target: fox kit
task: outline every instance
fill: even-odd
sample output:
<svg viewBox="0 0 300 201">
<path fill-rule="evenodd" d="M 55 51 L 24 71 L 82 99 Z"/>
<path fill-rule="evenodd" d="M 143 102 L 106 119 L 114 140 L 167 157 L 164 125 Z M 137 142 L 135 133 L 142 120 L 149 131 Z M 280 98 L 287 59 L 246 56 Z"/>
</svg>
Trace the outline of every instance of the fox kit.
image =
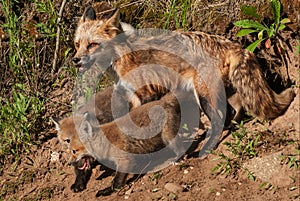
<svg viewBox="0 0 300 201">
<path fill-rule="evenodd" d="M 193 91 L 198 103 L 211 121 L 212 135 L 203 150 L 212 148 L 216 145 L 220 129 L 224 122 L 224 110 L 222 85 L 225 87 L 228 103 L 233 107 L 236 113 L 233 119 L 238 120 L 243 108 L 253 116 L 264 119 L 272 119 L 282 114 L 290 104 L 295 95 L 293 89 L 287 89 L 280 94 L 273 92 L 262 77 L 257 60 L 253 54 L 228 40 L 219 36 L 210 35 L 200 32 L 172 32 L 162 38 L 150 36 L 137 31 L 130 35 L 124 35 L 120 22 L 118 9 L 109 19 L 96 20 L 93 7 L 88 7 L 79 22 L 75 33 L 74 42 L 77 52 L 72 62 L 83 72 L 96 63 L 104 68 L 109 67 L 118 75 L 119 80 L 116 86 L 120 86 L 127 89 L 125 96 L 134 108 L 142 104 L 144 99 L 150 100 L 153 94 L 163 95 L 169 91 L 180 89 Z M 161 74 L 161 70 L 146 67 L 153 64 L 157 64 L 177 73 L 184 80 L 179 82 L 168 77 L 169 72 Z M 184 56 L 186 52 L 191 53 L 192 61 L 196 61 L 196 65 L 186 62 Z M 168 47 L 175 49 L 175 52 L 161 51 L 161 47 Z M 175 40 L 180 45 L 172 47 Z M 176 56 L 176 50 L 179 55 L 184 57 Z M 131 47 L 138 46 L 138 50 Z M 218 77 L 222 79 L 220 84 Z"/>
<path fill-rule="evenodd" d="M 99 122 L 99 124 L 104 124 L 113 121 L 115 117 L 113 116 L 112 107 L 112 98 L 116 106 L 120 108 L 119 104 L 126 104 L 125 100 L 120 96 L 114 92 L 114 88 L 115 87 L 111 86 L 99 92 L 80 108 L 74 113 L 77 115 L 82 115 L 87 112 L 94 114 Z M 92 173 L 92 168 L 98 164 L 96 160 L 90 156 L 86 156 L 78 160 L 75 160 L 78 158 L 74 158 L 74 152 L 69 159 L 70 164 L 74 166 L 74 169 L 76 177 L 75 182 L 71 186 L 71 190 L 76 193 L 85 189 L 88 182 Z M 72 147 L 71 151 L 74 150 L 84 150 L 84 147 L 77 137 L 77 135 L 72 135 L 73 131 L 69 130 L 66 132 L 59 132 L 58 138 L 61 144 L 62 144 L 69 148 Z M 56 124 L 56 129 L 64 131 L 72 127 L 65 120 L 63 124 L 58 124 L 58 120 L 51 119 Z M 126 112 L 126 110 L 122 111 L 114 115 L 123 116 Z"/>
<path fill-rule="evenodd" d="M 112 161 L 116 166 L 116 174 L 112 186 L 98 192 L 97 196 L 111 194 L 115 188 L 122 187 L 126 181 L 127 173 L 138 173 L 143 171 L 147 172 L 157 164 L 151 167 L 152 160 L 146 160 L 151 156 L 156 157 L 154 161 L 165 156 L 161 150 L 167 146 L 179 157 L 187 150 L 180 139 L 177 134 L 185 122 L 185 117 L 189 117 L 191 113 L 185 114 L 184 104 L 194 104 L 195 100 L 193 95 L 174 94 L 169 93 L 159 100 L 150 102 L 132 110 L 129 114 L 130 118 L 127 115 L 117 119 L 112 122 L 100 125 L 98 121 L 93 117 L 93 114 L 86 113 L 81 115 L 65 118 L 59 122 L 55 122 L 58 133 L 58 137 L 62 142 L 67 144 L 72 153 L 72 158 L 76 161 L 85 161 L 79 168 L 81 170 L 91 170 L 91 162 L 93 158 L 102 163 L 107 160 Z M 195 119 L 191 127 L 199 127 L 199 121 Z M 131 120 L 139 129 L 131 128 Z M 138 132 L 140 128 L 145 132 Z M 146 154 L 150 154 L 150 156 L 145 157 Z M 128 130 L 131 132 L 128 136 Z"/>
</svg>

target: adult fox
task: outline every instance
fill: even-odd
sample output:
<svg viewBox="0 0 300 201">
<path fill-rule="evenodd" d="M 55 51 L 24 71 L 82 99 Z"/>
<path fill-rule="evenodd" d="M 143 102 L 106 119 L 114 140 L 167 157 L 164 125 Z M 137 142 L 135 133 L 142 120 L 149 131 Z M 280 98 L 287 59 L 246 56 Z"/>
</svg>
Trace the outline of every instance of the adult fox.
<svg viewBox="0 0 300 201">
<path fill-rule="evenodd" d="M 72 154 L 72 162 L 75 166 L 76 180 L 71 187 L 75 192 L 84 190 L 92 172 L 91 170 L 96 160 L 102 164 L 110 164 L 105 161 L 112 161 L 116 166 L 116 174 L 111 186 L 98 192 L 96 196 L 107 195 L 113 192 L 116 188 L 120 188 L 125 184 L 128 173 L 135 173 L 142 174 L 155 169 L 162 162 L 163 164 L 170 155 L 170 147 L 172 153 L 175 153 L 177 158 L 184 154 L 189 146 L 184 144 L 184 138 L 178 136 L 185 121 L 193 112 L 197 117 L 200 111 L 187 112 L 187 109 L 194 105 L 195 101 L 193 94 L 173 94 L 169 93 L 159 100 L 150 102 L 132 110 L 126 115 L 111 122 L 99 125 L 99 122 L 93 113 L 86 113 L 65 118 L 58 122 L 54 120 L 58 134 L 58 139 L 70 149 Z M 131 121 L 145 132 L 140 133 L 138 129 L 129 127 Z M 192 127 L 199 126 L 199 119 L 195 119 L 188 122 L 194 121 Z M 126 128 L 130 131 L 131 135 L 124 134 L 122 127 Z"/>
<path fill-rule="evenodd" d="M 88 7 L 79 22 L 75 33 L 74 42 L 77 52 L 73 59 L 73 63 L 82 71 L 89 69 L 95 63 L 104 68 L 110 67 L 117 75 L 119 80 L 117 85 L 127 89 L 125 95 L 134 108 L 138 106 L 154 94 L 165 94 L 168 90 L 181 89 L 194 91 L 196 97 L 203 110 L 212 122 L 212 139 L 216 145 L 218 127 L 224 122 L 224 116 L 222 98 L 222 84 L 224 84 L 228 101 L 235 111 L 234 119 L 238 120 L 243 108 L 253 116 L 263 119 L 272 119 L 282 114 L 289 106 L 295 95 L 293 89 L 287 89 L 280 94 L 276 94 L 267 84 L 260 71 L 259 65 L 253 53 L 243 49 L 239 45 L 219 36 L 210 35 L 200 32 L 171 32 L 163 38 L 158 38 L 138 31 L 130 35 L 123 34 L 118 8 L 114 14 L 106 19 L 97 20 L 93 7 Z M 153 64 L 158 64 L 178 73 L 181 78 L 182 82 L 172 80 L 166 75 L 170 72 L 160 74 L 163 70 L 146 67 Z M 193 64 L 186 62 L 186 57 L 179 57 L 191 50 L 196 50 L 191 53 Z M 162 51 L 161 47 L 168 47 L 180 53 L 176 55 L 173 51 Z M 171 47 L 175 40 L 183 46 Z M 223 82 L 219 84 L 218 73 Z M 139 46 L 137 49 L 131 48 L 135 45 Z"/>
</svg>

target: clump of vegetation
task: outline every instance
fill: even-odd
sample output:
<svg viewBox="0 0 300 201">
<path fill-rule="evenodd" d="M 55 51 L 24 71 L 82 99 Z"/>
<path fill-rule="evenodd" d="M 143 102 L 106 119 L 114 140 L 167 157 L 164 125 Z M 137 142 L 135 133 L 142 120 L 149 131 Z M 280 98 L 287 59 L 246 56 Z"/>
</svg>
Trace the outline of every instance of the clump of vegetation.
<svg viewBox="0 0 300 201">
<path fill-rule="evenodd" d="M 0 0 L 2 11 L 0 21 L 0 27 L 6 35 L 6 39 L 1 40 L 0 53 L 1 60 L 0 65 L 1 70 L 0 95 L 0 134 L 0 162 L 10 158 L 13 161 L 18 162 L 20 155 L 24 150 L 29 152 L 29 146 L 35 143 L 39 136 L 37 135 L 42 131 L 45 120 L 45 105 L 50 87 L 55 80 L 55 74 L 51 72 L 51 66 L 53 58 L 48 56 L 53 52 L 55 42 L 57 15 L 53 2 L 48 0 L 42 1 L 32 0 L 27 2 L 14 0 L 8 1 L 4 0 Z M 44 18 L 42 22 L 41 16 Z M 27 11 L 24 12 L 25 7 Z"/>
<path fill-rule="evenodd" d="M 229 142 L 225 142 L 223 143 L 226 147 L 228 154 L 224 154 L 223 152 L 218 153 L 212 152 L 219 157 L 214 160 L 221 160 L 212 170 L 213 173 L 224 174 L 235 174 L 238 170 L 242 168 L 242 161 L 252 158 L 256 157 L 257 153 L 256 149 L 260 142 L 260 134 L 254 134 L 250 135 L 245 127 L 243 122 L 236 126 L 238 129 L 234 132 L 232 134 L 233 139 Z M 251 172 L 246 170 L 248 176 L 251 180 L 255 179 Z"/>
<path fill-rule="evenodd" d="M 279 50 L 284 49 L 282 40 L 280 39 L 279 32 L 285 28 L 286 24 L 290 22 L 290 19 L 286 18 L 281 19 L 281 4 L 279 0 L 270 0 L 271 7 L 273 15 L 273 23 L 269 24 L 269 25 L 264 22 L 262 18 L 257 12 L 255 7 L 251 6 L 241 6 L 242 12 L 250 17 L 254 18 L 254 20 L 248 19 L 240 20 L 234 23 L 234 25 L 242 28 L 237 34 L 238 38 L 252 33 L 257 33 L 257 40 L 250 44 L 247 48 L 249 51 L 253 52 L 256 48 L 261 42 L 265 41 L 265 47 L 270 49 L 271 45 L 271 39 L 275 38 L 279 45 Z"/>
<path fill-rule="evenodd" d="M 280 158 L 281 160 L 284 164 L 287 164 L 288 168 L 295 168 L 293 169 L 298 170 L 300 163 L 300 150 L 296 148 L 295 147 L 295 152 L 290 154 L 282 154 Z"/>
</svg>

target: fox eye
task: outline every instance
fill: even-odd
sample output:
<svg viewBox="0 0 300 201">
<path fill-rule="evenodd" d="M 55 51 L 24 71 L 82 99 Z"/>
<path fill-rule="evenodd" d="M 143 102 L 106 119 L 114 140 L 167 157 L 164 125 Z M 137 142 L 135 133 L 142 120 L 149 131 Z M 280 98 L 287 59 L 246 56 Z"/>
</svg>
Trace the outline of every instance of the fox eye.
<svg viewBox="0 0 300 201">
<path fill-rule="evenodd" d="M 79 47 L 79 43 L 77 42 L 74 43 L 75 49 L 78 49 Z"/>
<path fill-rule="evenodd" d="M 100 46 L 100 44 L 98 43 L 90 43 L 88 46 L 88 50 L 96 48 Z"/>
<path fill-rule="evenodd" d="M 65 139 L 64 142 L 69 143 L 70 143 L 70 139 Z"/>
</svg>

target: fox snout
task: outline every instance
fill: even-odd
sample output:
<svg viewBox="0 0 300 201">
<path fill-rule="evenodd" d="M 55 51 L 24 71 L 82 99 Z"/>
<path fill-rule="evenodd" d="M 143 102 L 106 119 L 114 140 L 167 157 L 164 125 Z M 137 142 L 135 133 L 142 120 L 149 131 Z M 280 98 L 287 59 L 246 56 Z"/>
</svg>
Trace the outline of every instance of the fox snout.
<svg viewBox="0 0 300 201">
<path fill-rule="evenodd" d="M 75 66 L 79 65 L 81 61 L 81 58 L 79 57 L 73 57 L 72 61 Z"/>
<path fill-rule="evenodd" d="M 87 70 L 91 67 L 94 62 L 94 60 L 93 60 L 87 55 L 81 56 L 77 56 L 75 55 L 72 60 L 74 66 L 78 68 L 80 72 L 83 72 Z"/>
</svg>

